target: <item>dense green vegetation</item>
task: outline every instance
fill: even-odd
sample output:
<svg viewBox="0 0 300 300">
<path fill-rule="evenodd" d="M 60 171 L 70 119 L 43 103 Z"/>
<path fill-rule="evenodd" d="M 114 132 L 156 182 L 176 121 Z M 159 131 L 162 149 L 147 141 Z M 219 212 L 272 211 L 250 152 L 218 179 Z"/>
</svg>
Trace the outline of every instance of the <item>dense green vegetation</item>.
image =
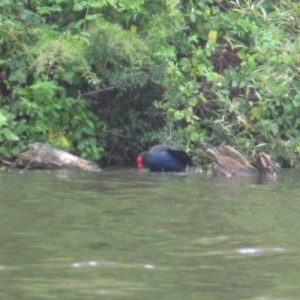
<svg viewBox="0 0 300 300">
<path fill-rule="evenodd" d="M 2 0 L 0 4 L 1 13 L 0 18 L 0 154 L 4 157 L 12 157 L 24 149 L 28 143 L 36 141 L 63 147 L 67 150 L 87 158 L 109 164 L 133 161 L 134 155 L 158 141 L 193 149 L 196 161 L 207 164 L 204 152 L 199 149 L 208 144 L 216 146 L 224 143 L 234 147 L 250 158 L 255 151 L 266 150 L 283 166 L 295 166 L 300 149 L 300 140 L 298 132 L 300 125 L 300 82 L 299 78 L 300 58 L 300 41 L 299 37 L 300 5 L 289 0 L 282 1 L 220 0 L 155 0 L 151 1 L 135 0 L 34 0 L 21 1 Z"/>
</svg>

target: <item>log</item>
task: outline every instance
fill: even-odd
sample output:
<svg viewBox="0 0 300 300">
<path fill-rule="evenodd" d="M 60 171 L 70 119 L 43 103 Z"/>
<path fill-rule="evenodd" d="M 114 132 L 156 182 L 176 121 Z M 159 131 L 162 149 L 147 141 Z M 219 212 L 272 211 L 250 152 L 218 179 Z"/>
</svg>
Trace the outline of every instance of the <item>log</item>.
<svg viewBox="0 0 300 300">
<path fill-rule="evenodd" d="M 214 163 L 212 169 L 214 177 L 215 176 L 233 177 L 240 176 L 261 176 L 262 181 L 270 181 L 278 178 L 279 170 L 276 168 L 271 159 L 270 156 L 263 152 L 257 153 L 255 159 L 255 166 L 251 165 L 247 159 L 241 154 L 230 146 L 221 145 L 218 150 L 208 149 L 205 151 L 214 159 Z"/>
<path fill-rule="evenodd" d="M 261 153 L 257 153 L 255 158 L 256 164 L 256 168 L 259 170 L 262 180 L 267 182 L 275 179 L 276 180 L 280 172 L 279 170 L 273 163 L 270 156 L 264 152 L 259 152 Z"/>
<path fill-rule="evenodd" d="M 59 149 L 48 146 L 44 144 L 38 143 L 34 143 L 27 146 L 27 151 L 23 152 L 19 154 L 16 163 L 16 167 L 22 167 L 28 169 L 46 169 L 50 170 L 67 169 L 75 170 L 92 171 L 100 171 L 100 168 L 95 164 L 64 151 Z"/>
</svg>

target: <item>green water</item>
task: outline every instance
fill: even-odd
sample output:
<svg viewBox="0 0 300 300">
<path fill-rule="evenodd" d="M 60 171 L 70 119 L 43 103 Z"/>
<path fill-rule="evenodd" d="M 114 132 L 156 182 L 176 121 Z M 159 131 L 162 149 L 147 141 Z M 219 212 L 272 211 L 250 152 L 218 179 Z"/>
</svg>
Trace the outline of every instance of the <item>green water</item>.
<svg viewBox="0 0 300 300">
<path fill-rule="evenodd" d="M 212 180 L 204 174 L 160 174 L 138 173 L 134 168 L 93 173 L 49 172 L 44 171 L 0 172 L 0 299 L 8 300 L 59 299 L 185 299 L 222 300 L 253 299 L 258 300 L 299 299 L 300 289 L 299 277 L 300 263 L 300 173 L 293 170 L 284 171 L 279 181 L 268 185 L 263 185 L 252 182 L 221 180 Z"/>
</svg>

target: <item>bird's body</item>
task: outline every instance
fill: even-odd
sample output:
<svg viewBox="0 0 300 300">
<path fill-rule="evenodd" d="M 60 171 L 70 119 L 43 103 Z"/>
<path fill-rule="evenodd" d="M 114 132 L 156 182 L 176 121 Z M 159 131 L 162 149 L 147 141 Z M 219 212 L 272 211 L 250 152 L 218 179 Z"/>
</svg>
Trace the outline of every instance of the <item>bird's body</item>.
<svg viewBox="0 0 300 300">
<path fill-rule="evenodd" d="M 179 172 L 186 171 L 187 167 L 191 167 L 193 164 L 191 159 L 184 150 L 180 148 L 172 146 L 166 145 L 158 145 L 153 147 L 148 151 L 144 151 L 137 156 L 137 160 L 138 170 L 144 167 L 148 167 L 152 171 L 164 171 L 168 172 L 175 171 Z"/>
</svg>

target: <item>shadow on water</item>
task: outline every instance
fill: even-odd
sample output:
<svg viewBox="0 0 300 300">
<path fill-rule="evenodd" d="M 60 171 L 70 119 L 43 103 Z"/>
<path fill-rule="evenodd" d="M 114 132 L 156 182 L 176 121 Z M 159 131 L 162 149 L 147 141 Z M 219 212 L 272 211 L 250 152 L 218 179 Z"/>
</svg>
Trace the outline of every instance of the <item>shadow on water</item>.
<svg viewBox="0 0 300 300">
<path fill-rule="evenodd" d="M 254 180 L 236 180 L 212 179 L 204 174 L 193 173 L 185 174 L 156 174 L 146 172 L 140 173 L 133 169 L 120 169 L 98 173 L 29 171 L 0 173 L 1 203 L 0 261 L 1 299 L 179 299 L 260 299 L 299 299 L 298 266 L 300 249 L 298 230 L 300 224 L 299 175 L 296 171 L 284 171 L 279 180 L 269 185 L 259 184 Z"/>
</svg>

